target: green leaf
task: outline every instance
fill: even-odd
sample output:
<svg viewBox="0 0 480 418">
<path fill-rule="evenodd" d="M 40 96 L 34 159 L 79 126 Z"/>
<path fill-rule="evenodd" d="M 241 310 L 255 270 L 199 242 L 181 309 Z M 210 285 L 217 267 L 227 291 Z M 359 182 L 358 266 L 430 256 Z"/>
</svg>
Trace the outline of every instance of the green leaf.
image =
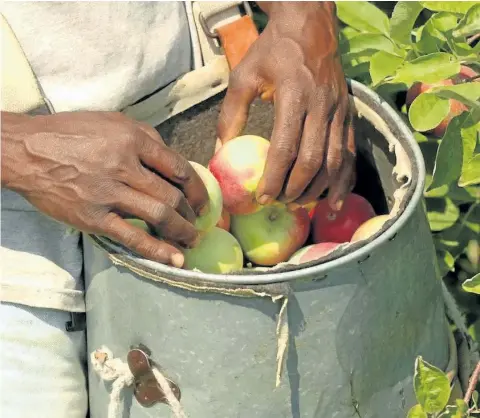
<svg viewBox="0 0 480 418">
<path fill-rule="evenodd" d="M 411 33 L 416 20 L 423 9 L 423 7 L 418 1 L 400 1 L 395 5 L 390 22 L 390 34 L 393 39 L 399 43 L 407 45 L 411 43 Z"/>
<path fill-rule="evenodd" d="M 428 26 L 429 21 L 432 27 L 436 29 L 445 40 L 444 35 L 448 32 L 453 29 L 457 26 L 458 19 L 456 15 L 452 13 L 446 12 L 440 12 L 432 16 L 427 23 Z"/>
<path fill-rule="evenodd" d="M 468 105 L 469 104 L 473 106 L 478 105 L 477 103 L 472 104 L 471 102 L 475 102 L 480 99 L 480 83 L 476 82 L 467 82 L 449 86 L 441 86 L 435 87 L 428 92 L 438 94 L 440 97 L 457 99 L 458 100 L 462 99 L 461 101 Z M 455 95 L 449 94 L 454 93 Z"/>
<path fill-rule="evenodd" d="M 423 360 L 422 356 L 418 356 L 415 363 L 414 388 L 417 400 L 422 405 L 423 409 L 426 413 L 436 413 L 442 411 L 445 407 L 448 401 L 450 394 L 450 386 L 448 378 L 445 373 L 436 367 Z"/>
<path fill-rule="evenodd" d="M 421 405 L 420 404 L 416 404 L 418 405 L 415 405 L 410 409 L 408 413 L 407 418 L 428 418 Z"/>
<path fill-rule="evenodd" d="M 453 32 L 454 37 L 460 37 L 464 36 L 465 37 L 473 35 L 480 32 L 480 4 L 478 3 L 469 9 L 464 17 L 460 22 L 457 27 Z"/>
<path fill-rule="evenodd" d="M 372 83 L 376 84 L 383 80 L 385 77 L 393 75 L 403 62 L 403 58 L 397 56 L 384 51 L 377 51 L 372 57 L 370 63 L 370 75 L 372 79 Z"/>
<path fill-rule="evenodd" d="M 427 213 L 427 217 L 432 231 L 441 231 L 451 227 L 455 224 L 459 217 L 459 209 L 450 198 L 430 198 L 426 200 Z"/>
<path fill-rule="evenodd" d="M 462 171 L 463 153 L 462 128 L 467 124 L 470 116 L 467 112 L 453 118 L 448 125 L 445 133 L 440 143 L 436 156 L 432 182 L 429 189 L 434 189 L 444 185 L 448 185 L 457 180 L 460 176 Z M 470 128 L 465 128 L 468 133 Z"/>
<path fill-rule="evenodd" d="M 473 185 L 480 184 L 480 153 L 477 154 L 467 162 L 463 166 L 461 176 L 458 183 L 459 186 L 462 187 Z"/>
<path fill-rule="evenodd" d="M 449 187 L 448 193 L 448 197 L 458 204 L 466 203 L 470 203 L 480 201 L 480 188 L 472 186 L 468 187 L 459 187 L 458 184 L 452 183 Z"/>
<path fill-rule="evenodd" d="M 468 414 L 468 406 L 463 399 L 455 399 L 456 405 L 450 405 L 446 407 L 446 411 L 439 416 L 439 418 L 464 418 L 468 417 L 467 412 Z"/>
<path fill-rule="evenodd" d="M 466 292 L 478 294 L 480 295 L 480 272 L 473 277 L 463 282 L 462 287 Z"/>
<path fill-rule="evenodd" d="M 389 21 L 386 14 L 371 3 L 366 1 L 356 2 L 336 1 L 337 16 L 341 21 L 357 30 L 364 32 L 377 33 L 384 34 L 388 36 L 389 32 Z"/>
<path fill-rule="evenodd" d="M 462 218 L 458 223 L 451 227 L 434 236 L 435 240 L 435 246 L 439 251 L 444 250 L 450 252 L 455 258 L 462 254 L 469 241 L 476 238 L 478 234 L 470 229 L 468 221 L 464 223 Z"/>
<path fill-rule="evenodd" d="M 392 82 L 403 82 L 407 84 L 410 84 L 417 81 L 428 83 L 436 83 L 459 73 L 460 71 L 460 62 L 452 55 L 447 53 L 439 52 L 417 58 L 410 62 L 406 62 L 397 72 Z"/>
<path fill-rule="evenodd" d="M 420 144 L 425 142 L 429 142 L 429 139 L 424 135 L 418 132 L 414 132 L 414 137 L 417 142 L 418 143 Z"/>
<path fill-rule="evenodd" d="M 424 54 L 428 54 L 436 52 L 440 52 L 450 35 L 451 30 L 457 26 L 457 16 L 454 14 L 446 12 L 441 12 L 433 15 L 426 23 L 421 33 L 417 42 L 414 46 L 415 48 Z"/>
<path fill-rule="evenodd" d="M 441 251 L 437 251 L 437 259 L 442 278 L 443 277 L 450 271 L 454 271 L 455 258 L 453 256 L 450 252 L 443 250 L 439 250 Z"/>
<path fill-rule="evenodd" d="M 348 53 L 359 53 L 363 55 L 371 54 L 374 51 L 384 51 L 392 53 L 395 51 L 395 47 L 392 41 L 388 38 L 382 35 L 376 34 L 362 33 L 348 40 Z"/>
<path fill-rule="evenodd" d="M 409 116 L 409 120 L 413 128 L 422 132 L 430 130 L 439 125 L 448 114 L 450 110 L 450 104 L 448 99 L 444 99 L 428 92 L 429 93 L 423 93 L 416 97 L 410 106 L 408 116 Z"/>
<path fill-rule="evenodd" d="M 360 32 L 353 28 L 349 26 L 343 28 L 340 32 L 343 38 L 347 40 L 352 38 L 360 34 Z"/>
<path fill-rule="evenodd" d="M 467 12 L 471 7 L 478 3 L 475 1 L 423 1 L 425 2 L 420 2 L 423 7 L 428 9 L 432 11 L 443 11 L 450 12 L 458 14 L 463 14 Z"/>
</svg>

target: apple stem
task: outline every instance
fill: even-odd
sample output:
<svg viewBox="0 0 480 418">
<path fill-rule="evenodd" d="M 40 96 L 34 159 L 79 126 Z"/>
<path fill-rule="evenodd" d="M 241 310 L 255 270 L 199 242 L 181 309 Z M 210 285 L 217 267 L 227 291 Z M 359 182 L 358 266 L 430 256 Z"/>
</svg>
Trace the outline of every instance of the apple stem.
<svg viewBox="0 0 480 418">
<path fill-rule="evenodd" d="M 269 220 L 273 222 L 274 221 L 277 219 L 277 213 L 275 212 L 273 212 L 269 214 Z"/>
</svg>

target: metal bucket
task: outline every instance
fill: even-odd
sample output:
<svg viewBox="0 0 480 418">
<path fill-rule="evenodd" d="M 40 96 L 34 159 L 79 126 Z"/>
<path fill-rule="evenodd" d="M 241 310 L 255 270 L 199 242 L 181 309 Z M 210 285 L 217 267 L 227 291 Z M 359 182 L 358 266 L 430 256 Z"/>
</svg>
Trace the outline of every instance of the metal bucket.
<svg viewBox="0 0 480 418">
<path fill-rule="evenodd" d="M 351 81 L 350 90 L 357 113 L 356 134 L 360 154 L 357 191 L 371 200 L 377 212 L 388 211 L 391 217 L 382 230 L 366 242 L 361 242 L 331 254 L 322 260 L 298 266 L 282 265 L 272 270 L 252 270 L 234 275 L 212 275 L 172 268 L 139 258 L 117 244 L 103 237 L 85 237 L 85 271 L 87 291 L 87 336 L 89 352 L 106 345 L 116 357 L 125 361 L 130 348 L 142 344 L 150 349 L 151 357 L 165 376 L 177 385 L 181 392 L 180 400 L 185 413 L 191 418 L 278 418 L 285 417 L 334 418 L 361 417 L 404 418 L 415 401 L 412 383 L 414 361 L 417 355 L 444 370 L 456 370 L 457 355 L 446 320 L 441 284 L 436 272 L 433 244 L 422 202 L 425 171 L 421 153 L 406 125 L 387 103 L 361 84 Z M 191 160 L 206 164 L 213 153 L 220 94 L 170 119 L 158 128 L 167 143 Z M 91 418 L 106 418 L 111 388 L 91 367 L 89 374 Z M 273 118 L 271 105 L 255 102 L 246 131 L 269 137 Z M 170 417 L 169 406 L 163 402 L 146 409 L 126 390 L 124 405 L 131 417 Z"/>
</svg>

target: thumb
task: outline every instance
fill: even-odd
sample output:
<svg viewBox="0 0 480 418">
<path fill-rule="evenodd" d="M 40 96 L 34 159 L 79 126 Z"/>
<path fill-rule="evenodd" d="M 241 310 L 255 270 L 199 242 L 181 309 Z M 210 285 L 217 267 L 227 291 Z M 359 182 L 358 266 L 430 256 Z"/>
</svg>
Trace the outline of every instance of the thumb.
<svg viewBox="0 0 480 418">
<path fill-rule="evenodd" d="M 231 82 L 228 88 L 223 102 L 221 108 L 217 126 L 217 138 L 223 143 L 224 143 L 238 136 L 243 130 L 247 122 L 249 110 L 251 104 L 257 95 L 257 92 L 253 85 L 247 85 L 250 83 L 233 83 Z"/>
</svg>

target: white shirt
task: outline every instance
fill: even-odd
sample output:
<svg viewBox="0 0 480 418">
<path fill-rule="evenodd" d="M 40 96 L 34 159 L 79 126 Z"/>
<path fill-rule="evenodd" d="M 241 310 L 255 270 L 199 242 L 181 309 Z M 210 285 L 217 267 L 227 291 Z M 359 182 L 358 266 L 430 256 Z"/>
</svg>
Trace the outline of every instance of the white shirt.
<svg viewBox="0 0 480 418">
<path fill-rule="evenodd" d="M 135 1 L 85 2 L 43 2 L 4 2 L 1 7 L 2 12 L 18 39 L 46 95 L 52 103 L 56 111 L 91 110 L 120 110 L 173 81 L 181 75 L 191 70 L 191 40 L 184 2 L 139 2 Z"/>
</svg>

